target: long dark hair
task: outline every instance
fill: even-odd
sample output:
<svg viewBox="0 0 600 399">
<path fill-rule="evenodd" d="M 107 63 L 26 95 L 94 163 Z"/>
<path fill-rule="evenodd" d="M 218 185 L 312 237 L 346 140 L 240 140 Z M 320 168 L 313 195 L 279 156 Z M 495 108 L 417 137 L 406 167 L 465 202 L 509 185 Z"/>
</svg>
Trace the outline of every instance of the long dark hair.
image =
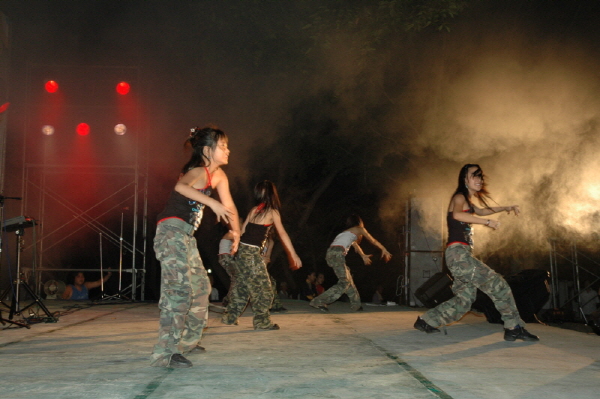
<svg viewBox="0 0 600 399">
<path fill-rule="evenodd" d="M 474 194 L 477 198 L 480 203 L 486 208 L 490 208 L 487 202 L 487 199 L 491 199 L 490 195 L 486 188 L 487 184 L 485 181 L 485 176 L 482 171 L 481 167 L 477 164 L 465 164 L 461 169 L 458 178 L 458 185 L 456 190 L 453 196 L 457 194 L 462 194 L 466 200 L 470 208 L 472 208 L 472 204 L 469 198 L 470 197 L 468 188 L 466 184 L 466 180 L 469 168 L 476 167 L 476 169 L 473 173 L 473 176 L 477 176 L 481 178 L 481 189 Z"/>
<path fill-rule="evenodd" d="M 254 215 L 251 216 L 251 221 L 255 219 L 259 215 L 267 212 L 271 210 L 275 210 L 280 211 L 281 207 L 281 204 L 276 187 L 273 182 L 268 180 L 264 180 L 264 181 L 257 183 L 254 188 L 254 195 L 255 205 L 257 206 L 257 210 Z"/>
<path fill-rule="evenodd" d="M 212 125 L 210 125 L 203 128 L 196 127 L 191 129 L 190 135 L 184 144 L 184 147 L 192 149 L 192 154 L 190 160 L 186 163 L 182 169 L 183 175 L 195 167 L 210 166 L 210 160 L 204 153 L 204 147 L 209 147 L 214 150 L 216 148 L 218 141 L 222 139 L 227 141 L 227 137 L 225 133 L 217 127 Z"/>
</svg>

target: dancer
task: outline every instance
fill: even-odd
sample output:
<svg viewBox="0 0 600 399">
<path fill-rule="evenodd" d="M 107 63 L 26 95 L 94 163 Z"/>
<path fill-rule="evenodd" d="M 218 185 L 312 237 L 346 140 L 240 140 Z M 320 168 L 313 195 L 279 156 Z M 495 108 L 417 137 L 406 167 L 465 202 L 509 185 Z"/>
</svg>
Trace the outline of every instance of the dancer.
<svg viewBox="0 0 600 399">
<path fill-rule="evenodd" d="M 231 252 L 231 248 L 233 244 L 233 235 L 230 230 L 221 238 L 219 245 L 218 262 L 224 269 L 227 273 L 230 278 L 230 283 L 229 287 L 232 286 L 237 274 L 235 262 L 235 259 Z M 227 293 L 222 301 L 222 306 L 227 306 L 229 301 L 229 297 L 230 287 Z"/>
<path fill-rule="evenodd" d="M 309 305 L 324 311 L 328 311 L 327 305 L 337 300 L 342 294 L 346 293 L 350 300 L 350 305 L 352 310 L 357 311 L 362 310 L 361 302 L 359 293 L 354 284 L 351 273 L 348 267 L 345 263 L 345 257 L 351 245 L 361 257 L 365 265 L 370 265 L 372 255 L 368 255 L 363 252 L 359 244 L 364 236 L 370 242 L 381 250 L 381 257 L 386 263 L 393 257 L 383 245 L 373 238 L 365 228 L 362 219 L 356 214 L 352 214 L 346 220 L 346 229 L 335 237 L 326 254 L 326 260 L 328 265 L 333 268 L 335 273 L 338 278 L 338 282 L 322 294 L 313 299 Z"/>
<path fill-rule="evenodd" d="M 269 266 L 271 262 L 271 257 L 275 241 L 273 237 L 274 231 L 271 229 L 269 232 L 265 245 L 261 253 L 264 262 L 268 272 L 271 283 L 271 288 L 273 292 L 273 301 L 269 312 L 284 312 L 288 310 L 283 306 L 277 290 L 277 282 L 275 278 L 269 269 Z"/>
<path fill-rule="evenodd" d="M 235 281 L 235 285 L 231 287 L 227 309 L 222 318 L 224 324 L 235 324 L 247 305 L 249 300 L 254 314 L 253 325 L 255 330 L 278 330 L 279 326 L 271 322 L 269 310 L 273 302 L 273 292 L 265 263 L 261 255 L 261 251 L 267 239 L 270 230 L 274 225 L 282 243 L 290 258 L 290 269 L 295 270 L 300 268 L 302 264 L 282 223 L 280 212 L 281 205 L 275 185 L 271 182 L 266 180 L 257 184 L 254 189 L 254 196 L 256 204 L 250 211 L 243 225 L 238 254 L 240 275 Z"/>
<path fill-rule="evenodd" d="M 454 278 L 452 289 L 455 296 L 417 318 L 413 327 L 427 333 L 435 333 L 440 331 L 437 327 L 459 320 L 465 313 L 469 311 L 479 289 L 491 298 L 504 323 L 504 339 L 509 342 L 518 339 L 526 341 L 539 341 L 538 337 L 531 334 L 524 328 L 525 324 L 520 317 L 510 286 L 500 275 L 472 255 L 472 224 L 480 224 L 496 230 L 500 227 L 500 222 L 490 219 L 481 218 L 476 216 L 485 216 L 504 211 L 508 213 L 513 212 L 518 216 L 520 212 L 519 205 L 490 207 L 485 200 L 490 199 L 482 170 L 477 164 L 466 164 L 461 168 L 458 179 L 458 186 L 450 201 L 447 217 L 448 231 L 448 241 L 445 253 L 446 263 Z M 474 196 L 484 208 L 477 208 L 471 201 Z"/>
<path fill-rule="evenodd" d="M 238 214 L 230 193 L 228 179 L 221 166 L 227 164 L 230 152 L 227 137 L 224 132 L 215 127 L 210 126 L 203 128 L 193 128 L 185 144 L 193 149 L 191 157 L 182 170 L 182 175 L 176 184 L 163 211 L 159 214 L 154 246 L 157 258 L 161 263 L 161 285 L 159 337 L 152 354 L 152 366 L 179 368 L 192 367 L 192 363 L 182 355 L 190 351 L 200 352 L 205 349 L 198 345 L 207 322 L 209 298 L 211 287 L 207 273 L 202 264 L 194 234 L 200 224 L 204 207 L 209 206 L 214 212 L 218 219 L 230 224 L 233 240 L 231 252 L 235 252 L 239 243 L 240 231 Z M 209 197 L 213 188 L 217 190 L 221 202 Z"/>
</svg>

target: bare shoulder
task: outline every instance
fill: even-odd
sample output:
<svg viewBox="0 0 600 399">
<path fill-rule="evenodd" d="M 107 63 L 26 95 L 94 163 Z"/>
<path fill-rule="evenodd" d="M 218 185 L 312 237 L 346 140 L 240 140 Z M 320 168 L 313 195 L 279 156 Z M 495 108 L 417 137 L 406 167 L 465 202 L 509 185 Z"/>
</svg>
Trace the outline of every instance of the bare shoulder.
<svg viewBox="0 0 600 399">
<path fill-rule="evenodd" d="M 462 205 L 466 203 L 467 203 L 465 196 L 461 193 L 457 193 L 455 194 L 454 194 L 451 200 L 451 205 Z"/>
<path fill-rule="evenodd" d="M 357 236 L 365 235 L 367 232 L 365 228 L 358 226 L 354 226 L 346 230 Z"/>
<path fill-rule="evenodd" d="M 212 183 L 213 187 L 217 187 L 220 183 L 224 183 L 226 184 L 228 183 L 228 179 L 226 173 L 222 170 L 224 169 L 218 168 L 214 173 L 212 177 Z"/>
</svg>

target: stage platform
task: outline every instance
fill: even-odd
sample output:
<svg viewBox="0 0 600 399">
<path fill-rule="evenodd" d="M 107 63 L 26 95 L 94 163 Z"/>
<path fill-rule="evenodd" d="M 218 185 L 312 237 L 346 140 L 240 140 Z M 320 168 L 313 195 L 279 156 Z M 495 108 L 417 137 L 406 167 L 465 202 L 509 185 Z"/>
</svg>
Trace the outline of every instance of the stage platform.
<svg viewBox="0 0 600 399">
<path fill-rule="evenodd" d="M 263 398 L 406 398 L 505 399 L 597 398 L 600 394 L 600 335 L 538 324 L 529 324 L 527 329 L 542 338 L 539 343 L 504 342 L 502 326 L 488 323 L 484 317 L 470 313 L 440 334 L 428 335 L 412 328 L 415 319 L 424 310 L 398 306 L 364 306 L 363 312 L 350 312 L 348 303 L 335 302 L 328 313 L 323 313 L 300 301 L 284 301 L 287 312 L 274 314 L 271 319 L 282 327 L 277 331 L 253 331 L 250 309 L 243 315 L 238 326 L 227 326 L 220 323 L 219 307 L 213 306 L 202 343 L 207 352 L 188 356 L 195 366 L 189 369 L 170 369 L 149 367 L 149 355 L 157 337 L 158 311 L 156 303 L 106 302 L 98 304 L 45 300 L 48 310 L 61 312 L 57 322 L 32 324 L 30 329 L 10 327 L 0 330 L 0 397 L 5 399 L 28 398 L 58 399 L 81 398 L 177 398 L 233 398 L 240 399 Z"/>
</svg>

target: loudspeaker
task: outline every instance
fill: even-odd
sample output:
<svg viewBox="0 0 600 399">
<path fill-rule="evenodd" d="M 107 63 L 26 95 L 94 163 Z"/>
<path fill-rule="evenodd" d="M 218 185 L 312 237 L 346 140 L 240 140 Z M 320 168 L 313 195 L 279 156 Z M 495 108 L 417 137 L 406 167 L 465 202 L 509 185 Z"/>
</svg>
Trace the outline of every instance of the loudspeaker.
<svg viewBox="0 0 600 399">
<path fill-rule="evenodd" d="M 422 286 L 434 276 L 442 271 L 443 265 L 442 253 L 412 252 L 409 255 L 410 266 L 409 273 L 410 306 L 427 306 L 416 295 L 417 289 Z"/>
<path fill-rule="evenodd" d="M 448 274 L 440 272 L 435 274 L 415 291 L 415 297 L 428 308 L 432 308 L 453 297 L 452 284 L 453 280 Z"/>
<path fill-rule="evenodd" d="M 406 260 L 407 264 L 408 301 L 410 306 L 421 306 L 425 305 L 415 294 L 416 290 L 424 284 L 436 274 L 443 270 L 443 246 L 442 242 L 444 221 L 444 207 L 438 198 L 424 198 L 411 198 L 408 203 L 409 209 L 407 213 L 407 224 L 409 228 L 409 236 Z"/>
<path fill-rule="evenodd" d="M 550 292 L 548 281 L 550 277 L 548 271 L 537 269 L 524 270 L 517 274 L 506 278 L 507 282 L 511 288 L 518 309 L 521 317 L 526 323 L 537 322 L 536 314 L 540 311 L 549 298 Z M 476 301 L 473 303 L 472 308 L 485 314 L 489 323 L 503 323 L 500 314 L 495 307 L 493 302 L 489 297 L 478 289 Z"/>
</svg>

